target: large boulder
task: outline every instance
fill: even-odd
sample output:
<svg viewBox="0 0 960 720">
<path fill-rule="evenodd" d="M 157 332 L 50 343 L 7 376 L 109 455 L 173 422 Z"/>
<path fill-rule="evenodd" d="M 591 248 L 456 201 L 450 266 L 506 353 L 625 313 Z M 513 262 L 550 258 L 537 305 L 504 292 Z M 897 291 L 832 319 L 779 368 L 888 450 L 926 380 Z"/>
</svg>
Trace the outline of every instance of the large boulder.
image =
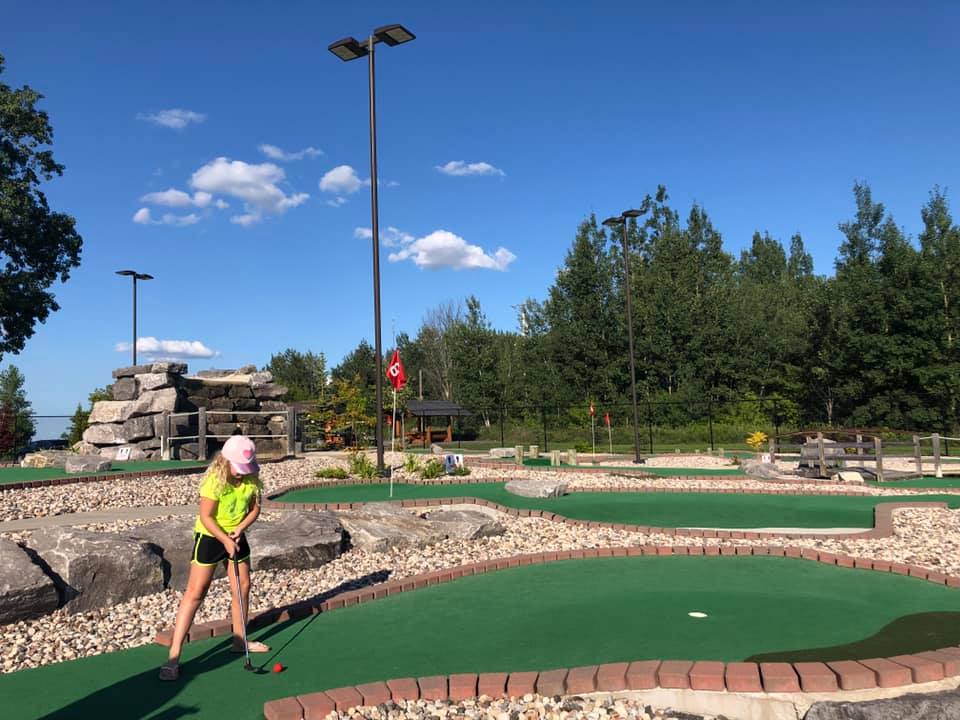
<svg viewBox="0 0 960 720">
<path fill-rule="evenodd" d="M 123 425 L 118 423 L 103 423 L 89 426 L 84 432 L 82 438 L 84 442 L 96 445 L 115 445 L 127 442 L 127 435 Z"/>
<path fill-rule="evenodd" d="M 133 598 L 162 591 L 164 587 L 164 576 L 161 556 L 146 542 L 120 534 L 91 532 L 69 527 L 51 527 L 36 531 L 28 542 L 30 549 L 37 553 L 51 570 L 70 612 L 78 612 L 113 606 Z"/>
<path fill-rule="evenodd" d="M 741 470 L 748 475 L 763 479 L 775 479 L 785 474 L 774 463 L 764 462 L 754 459 L 744 459 L 741 465 Z"/>
<path fill-rule="evenodd" d="M 134 408 L 137 402 L 134 398 L 129 400 L 99 401 L 95 403 L 89 416 L 89 421 L 90 425 L 104 423 L 121 423 L 131 417 Z"/>
<path fill-rule="evenodd" d="M 250 527 L 247 533 L 252 555 L 252 568 L 256 570 L 277 569 L 305 569 L 319 567 L 340 556 L 343 543 L 343 528 L 337 516 L 332 512 L 284 511 L 278 521 L 260 520 Z"/>
<path fill-rule="evenodd" d="M 138 416 L 127 420 L 123 425 L 123 434 L 125 437 L 125 442 L 130 442 L 154 437 L 155 430 L 153 417 L 149 416 Z"/>
<path fill-rule="evenodd" d="M 546 498 L 559 497 L 566 494 L 568 485 L 567 483 L 559 480 L 545 480 L 525 479 L 523 480 L 510 480 L 505 485 L 506 491 L 519 496 L 534 498 Z"/>
<path fill-rule="evenodd" d="M 424 518 L 433 524 L 449 538 L 472 540 L 484 537 L 498 536 L 503 535 L 506 531 L 505 527 L 494 517 L 484 512 L 476 510 L 464 510 L 444 509 L 427 513 Z"/>
<path fill-rule="evenodd" d="M 350 544 L 356 548 L 374 551 L 384 551 L 392 547 L 421 547 L 441 541 L 447 536 L 439 524 L 427 522 L 396 504 L 386 503 L 370 503 L 358 509 L 337 512 L 343 527 L 349 535 Z"/>
<path fill-rule="evenodd" d="M 99 455 L 78 455 L 68 457 L 65 464 L 65 471 L 68 473 L 95 473 L 109 471 L 112 467 L 112 461 Z"/>
<path fill-rule="evenodd" d="M 21 461 L 21 468 L 54 468 L 63 469 L 69 454 L 67 451 L 55 450 L 45 450 L 37 453 L 26 454 Z"/>
<path fill-rule="evenodd" d="M 55 584 L 29 556 L 22 548 L 12 541 L 0 539 L 0 625 L 43 615 L 56 609 L 59 603 L 59 597 Z"/>
<path fill-rule="evenodd" d="M 812 705 L 804 716 L 804 720 L 952 720 L 960 717 L 960 690 L 950 690 L 945 692 L 929 693 L 912 693 L 893 698 L 881 699 L 859 702 L 817 702 Z"/>
<path fill-rule="evenodd" d="M 117 380 L 111 385 L 112 396 L 114 401 L 126 401 L 133 400 L 137 394 L 137 383 L 133 377 L 125 377 Z"/>
<path fill-rule="evenodd" d="M 146 452 L 136 444 L 126 444 L 107 447 L 102 447 L 98 454 L 103 458 L 111 461 L 115 461 L 121 449 L 129 447 L 130 451 L 127 461 L 139 461 L 148 459 Z"/>
<path fill-rule="evenodd" d="M 131 530 L 127 533 L 136 540 L 148 543 L 157 554 L 161 556 L 163 576 L 167 586 L 181 591 L 186 588 L 194 546 L 194 527 L 197 517 L 191 514 L 144 525 Z M 222 567 L 218 567 L 214 577 L 221 577 L 226 574 Z"/>
<path fill-rule="evenodd" d="M 112 374 L 114 378 L 122 378 L 151 373 L 162 373 L 185 374 L 188 366 L 184 363 L 174 362 L 155 362 L 157 363 L 144 364 L 116 369 Z"/>
<path fill-rule="evenodd" d="M 251 386 L 253 397 L 259 400 L 276 400 L 281 399 L 288 394 L 288 388 L 284 386 L 272 383 Z"/>
<path fill-rule="evenodd" d="M 100 401 L 95 403 L 89 418 L 91 425 L 102 423 L 119 423 L 124 422 L 135 416 L 148 415 L 165 411 L 173 412 L 177 405 L 178 393 L 176 388 L 171 387 L 161 389 L 144 391 L 135 399 L 123 401 Z"/>
<path fill-rule="evenodd" d="M 135 378 L 136 384 L 140 392 L 158 390 L 174 386 L 174 375 L 164 372 L 157 373 L 148 373 L 136 375 Z"/>
<path fill-rule="evenodd" d="M 503 447 L 501 448 L 490 448 L 489 454 L 491 458 L 514 458 L 516 454 L 515 448 Z"/>
</svg>

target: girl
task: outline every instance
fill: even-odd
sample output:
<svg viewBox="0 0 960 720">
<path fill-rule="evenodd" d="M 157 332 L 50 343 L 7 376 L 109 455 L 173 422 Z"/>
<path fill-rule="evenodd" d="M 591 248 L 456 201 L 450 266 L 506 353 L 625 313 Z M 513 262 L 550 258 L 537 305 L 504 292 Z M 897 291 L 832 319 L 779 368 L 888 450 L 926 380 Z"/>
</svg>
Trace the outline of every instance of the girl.
<svg viewBox="0 0 960 720">
<path fill-rule="evenodd" d="M 258 477 L 259 467 L 256 460 L 254 443 L 246 436 L 236 435 L 229 438 L 211 464 L 200 485 L 200 510 L 194 529 L 194 546 L 188 583 L 178 610 L 167 663 L 160 669 L 160 679 L 171 681 L 179 678 L 179 660 L 183 642 L 211 582 L 217 565 L 225 561 L 229 579 L 234 571 L 228 565 L 235 560 L 239 562 L 240 582 L 244 608 L 249 608 L 250 570 L 249 566 L 250 550 L 244 532 L 259 516 L 261 483 Z M 246 620 L 242 615 L 235 582 L 230 582 L 233 637 L 233 652 L 243 652 L 243 631 Z M 247 644 L 250 652 L 268 652 L 270 648 L 263 643 L 252 641 Z"/>
</svg>

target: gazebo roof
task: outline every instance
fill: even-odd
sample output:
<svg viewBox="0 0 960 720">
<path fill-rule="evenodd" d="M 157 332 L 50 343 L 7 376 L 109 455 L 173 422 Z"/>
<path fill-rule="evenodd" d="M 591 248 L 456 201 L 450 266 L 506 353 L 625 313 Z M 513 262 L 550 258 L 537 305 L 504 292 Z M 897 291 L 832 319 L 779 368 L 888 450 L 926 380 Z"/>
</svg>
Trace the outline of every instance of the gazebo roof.
<svg viewBox="0 0 960 720">
<path fill-rule="evenodd" d="M 409 399 L 406 404 L 406 410 L 416 417 L 466 416 L 473 415 L 470 411 L 463 408 L 451 401 L 447 400 L 429 400 Z"/>
</svg>

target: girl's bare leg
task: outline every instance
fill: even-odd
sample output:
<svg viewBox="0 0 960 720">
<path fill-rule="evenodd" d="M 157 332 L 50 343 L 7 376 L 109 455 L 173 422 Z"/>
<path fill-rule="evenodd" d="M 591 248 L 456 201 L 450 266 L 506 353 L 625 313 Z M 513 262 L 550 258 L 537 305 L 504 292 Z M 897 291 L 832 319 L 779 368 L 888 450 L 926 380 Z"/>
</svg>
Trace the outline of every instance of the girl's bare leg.
<svg viewBox="0 0 960 720">
<path fill-rule="evenodd" d="M 191 626 L 196 613 L 210 585 L 216 566 L 204 566 L 192 562 L 186 590 L 183 594 L 177 614 L 173 635 L 169 651 L 169 662 L 179 662 L 182 645 Z"/>
<path fill-rule="evenodd" d="M 233 633 L 233 648 L 241 651 L 243 647 L 243 629 L 246 619 L 242 617 L 241 608 L 237 594 L 236 582 L 233 567 L 227 568 L 231 575 L 231 609 Z M 243 598 L 243 605 L 249 616 L 250 568 L 249 560 L 239 562 L 240 588 Z M 261 643 L 254 641 L 248 641 L 250 652 L 265 652 L 270 649 Z M 227 562 L 232 564 L 232 560 Z"/>
</svg>

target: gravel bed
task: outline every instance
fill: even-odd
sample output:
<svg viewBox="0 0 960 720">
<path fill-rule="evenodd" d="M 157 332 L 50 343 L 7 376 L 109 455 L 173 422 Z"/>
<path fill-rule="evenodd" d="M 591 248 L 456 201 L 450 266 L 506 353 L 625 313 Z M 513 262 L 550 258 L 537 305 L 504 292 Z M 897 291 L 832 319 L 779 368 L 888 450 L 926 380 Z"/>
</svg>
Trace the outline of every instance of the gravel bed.
<svg viewBox="0 0 960 720">
<path fill-rule="evenodd" d="M 770 541 L 697 538 L 638 533 L 607 528 L 575 527 L 538 518 L 517 518 L 504 515 L 500 518 L 507 530 L 503 536 L 470 541 L 448 540 L 423 548 L 395 548 L 385 552 L 353 550 L 318 569 L 258 571 L 254 574 L 250 605 L 253 611 L 313 598 L 336 589 L 347 589 L 493 558 L 508 557 L 518 554 L 600 547 L 624 547 L 644 544 L 667 545 L 770 545 Z M 157 631 L 172 624 L 181 593 L 168 590 L 99 611 L 69 614 L 62 609 L 42 618 L 0 626 L 0 669 L 3 673 L 150 643 Z M 873 540 L 817 539 L 783 541 L 787 544 L 937 568 L 943 573 L 960 574 L 960 532 L 957 511 L 930 509 L 907 509 L 894 512 L 895 536 Z M 216 580 L 196 618 L 200 622 L 228 617 L 230 596 L 227 579 Z"/>
<path fill-rule="evenodd" d="M 377 706 L 355 708 L 347 712 L 334 712 L 327 716 L 327 720 L 412 720 L 416 719 L 447 720 L 597 720 L 724 720 L 723 716 L 703 715 L 677 712 L 670 709 L 658 709 L 637 701 L 604 695 L 590 696 L 545 697 L 528 693 L 521 698 L 507 699 L 491 699 L 485 696 L 460 702 L 426 700 L 390 702 Z"/>
</svg>

